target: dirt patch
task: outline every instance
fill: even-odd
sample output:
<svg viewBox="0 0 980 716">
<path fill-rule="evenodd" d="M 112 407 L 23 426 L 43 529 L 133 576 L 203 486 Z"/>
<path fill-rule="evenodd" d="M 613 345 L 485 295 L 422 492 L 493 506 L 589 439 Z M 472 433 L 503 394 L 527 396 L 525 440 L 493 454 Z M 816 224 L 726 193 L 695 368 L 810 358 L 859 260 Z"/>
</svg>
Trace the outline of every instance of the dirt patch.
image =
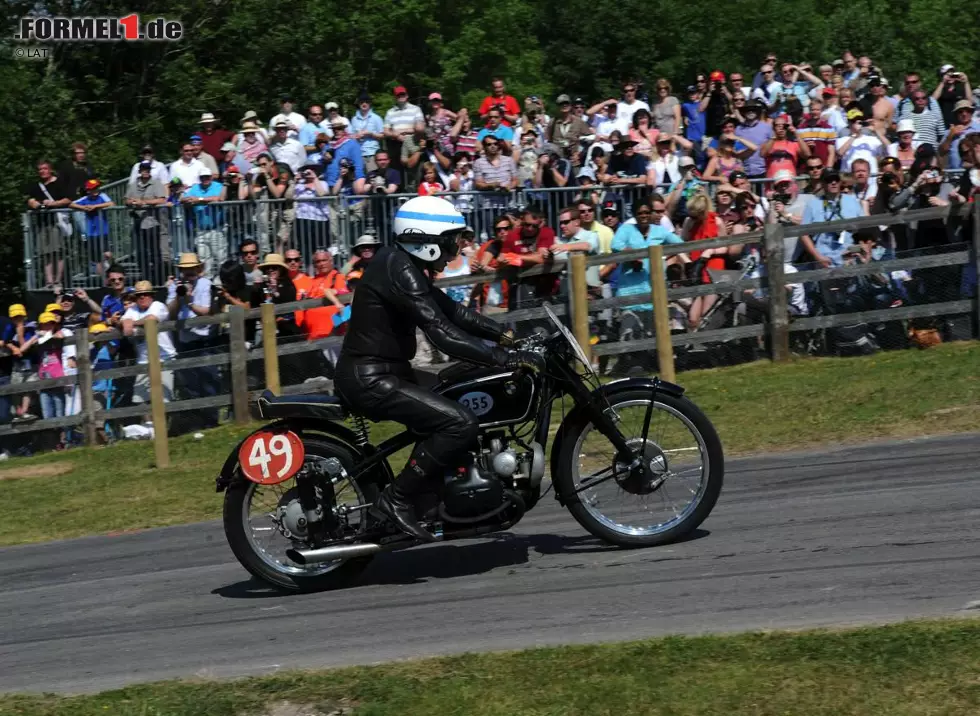
<svg viewBox="0 0 980 716">
<path fill-rule="evenodd" d="M 353 712 L 353 707 L 341 705 L 341 706 L 332 710 L 326 711 L 319 710 L 310 705 L 301 704 L 297 704 L 287 701 L 282 701 L 270 706 L 267 711 L 263 712 L 263 716 L 346 716 Z"/>
<path fill-rule="evenodd" d="M 69 462 L 54 463 L 20 466 L 13 468 L 0 470 L 0 480 L 27 478 L 52 477 L 65 474 L 73 470 L 74 464 Z"/>
</svg>

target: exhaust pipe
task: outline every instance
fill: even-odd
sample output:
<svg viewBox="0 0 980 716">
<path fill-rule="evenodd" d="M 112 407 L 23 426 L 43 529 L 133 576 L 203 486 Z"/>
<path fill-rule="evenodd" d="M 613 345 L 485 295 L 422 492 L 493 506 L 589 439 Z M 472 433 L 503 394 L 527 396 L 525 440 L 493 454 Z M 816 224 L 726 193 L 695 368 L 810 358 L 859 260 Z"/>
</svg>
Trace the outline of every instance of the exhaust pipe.
<svg viewBox="0 0 980 716">
<path fill-rule="evenodd" d="M 333 546 L 316 549 L 303 550 L 291 549 L 286 550 L 286 556 L 293 561 L 301 565 L 306 565 L 367 556 L 377 553 L 383 548 L 379 545 L 374 543 L 360 543 L 354 544 Z"/>
</svg>

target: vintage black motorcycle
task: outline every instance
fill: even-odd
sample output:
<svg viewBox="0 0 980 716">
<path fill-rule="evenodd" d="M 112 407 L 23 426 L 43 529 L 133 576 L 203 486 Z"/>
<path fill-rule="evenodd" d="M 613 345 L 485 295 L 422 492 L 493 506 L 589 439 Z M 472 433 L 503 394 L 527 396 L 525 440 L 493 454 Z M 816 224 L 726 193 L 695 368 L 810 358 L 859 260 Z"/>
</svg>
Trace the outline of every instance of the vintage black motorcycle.
<svg viewBox="0 0 980 716">
<path fill-rule="evenodd" d="M 687 536 L 708 517 L 724 483 L 723 447 L 709 419 L 673 384 L 649 378 L 632 378 L 601 384 L 573 335 L 547 305 L 543 306 L 557 330 L 539 332 L 521 340 L 521 348 L 542 353 L 546 368 L 538 373 L 457 364 L 441 372 L 436 391 L 469 406 L 482 422 L 479 440 L 471 454 L 472 464 L 446 474 L 441 494 L 433 494 L 429 503 L 418 505 L 423 524 L 442 541 L 509 530 L 539 501 L 547 467 L 556 498 L 592 535 L 619 546 L 638 547 L 665 544 Z M 394 477 L 388 458 L 419 440 L 409 429 L 375 446 L 370 443 L 367 420 L 351 413 L 338 398 L 326 395 L 274 396 L 267 391 L 254 405 L 258 417 L 275 421 L 246 437 L 228 457 L 217 480 L 217 491 L 224 491 L 224 529 L 233 553 L 251 574 L 285 591 L 313 591 L 344 585 L 364 569 L 376 553 L 420 544 L 368 511 L 378 494 Z M 545 460 L 556 404 L 563 413 Z M 575 404 L 565 414 L 565 397 Z"/>
</svg>

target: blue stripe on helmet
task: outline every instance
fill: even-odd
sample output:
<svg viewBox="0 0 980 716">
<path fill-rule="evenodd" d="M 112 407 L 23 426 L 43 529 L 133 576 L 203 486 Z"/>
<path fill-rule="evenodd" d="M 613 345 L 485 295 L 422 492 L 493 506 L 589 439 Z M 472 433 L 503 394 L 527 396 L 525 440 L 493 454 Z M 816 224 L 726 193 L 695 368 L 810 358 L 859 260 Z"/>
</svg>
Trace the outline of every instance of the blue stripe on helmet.
<svg viewBox="0 0 980 716">
<path fill-rule="evenodd" d="M 429 221 L 443 223 L 456 224 L 465 225 L 465 219 L 461 216 L 421 213 L 423 212 L 404 211 L 400 210 L 396 213 L 396 217 L 410 219 Z"/>
</svg>

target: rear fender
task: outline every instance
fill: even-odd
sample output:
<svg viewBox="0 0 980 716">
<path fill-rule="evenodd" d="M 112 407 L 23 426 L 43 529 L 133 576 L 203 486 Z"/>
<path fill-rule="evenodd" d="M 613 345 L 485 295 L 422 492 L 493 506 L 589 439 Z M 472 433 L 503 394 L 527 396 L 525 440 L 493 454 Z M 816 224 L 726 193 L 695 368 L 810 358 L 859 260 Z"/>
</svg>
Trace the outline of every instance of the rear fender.
<svg viewBox="0 0 980 716">
<path fill-rule="evenodd" d="M 237 480 L 243 479 L 240 471 L 236 469 L 238 462 L 238 453 L 244 443 L 251 435 L 264 430 L 290 430 L 298 434 L 311 433 L 336 442 L 354 455 L 362 459 L 377 449 L 369 444 L 362 448 L 357 446 L 357 436 L 352 430 L 335 422 L 297 418 L 288 418 L 264 425 L 243 438 L 228 455 L 216 480 L 216 492 L 223 492 Z M 377 469 L 366 474 L 367 479 L 383 486 L 393 479 L 390 468 L 384 460 Z"/>
<path fill-rule="evenodd" d="M 641 389 L 651 390 L 654 394 L 659 392 L 681 397 L 684 393 L 684 388 L 678 385 L 655 378 L 624 378 L 605 383 L 592 393 L 593 399 L 602 396 L 610 400 L 617 393 Z M 587 407 L 583 405 L 578 405 L 567 414 L 559 427 L 552 445 L 550 468 L 553 482 L 559 466 L 560 457 L 565 436 L 573 425 L 584 419 L 587 412 Z M 565 504 L 561 495 L 556 489 L 555 496 L 561 505 Z"/>
</svg>

